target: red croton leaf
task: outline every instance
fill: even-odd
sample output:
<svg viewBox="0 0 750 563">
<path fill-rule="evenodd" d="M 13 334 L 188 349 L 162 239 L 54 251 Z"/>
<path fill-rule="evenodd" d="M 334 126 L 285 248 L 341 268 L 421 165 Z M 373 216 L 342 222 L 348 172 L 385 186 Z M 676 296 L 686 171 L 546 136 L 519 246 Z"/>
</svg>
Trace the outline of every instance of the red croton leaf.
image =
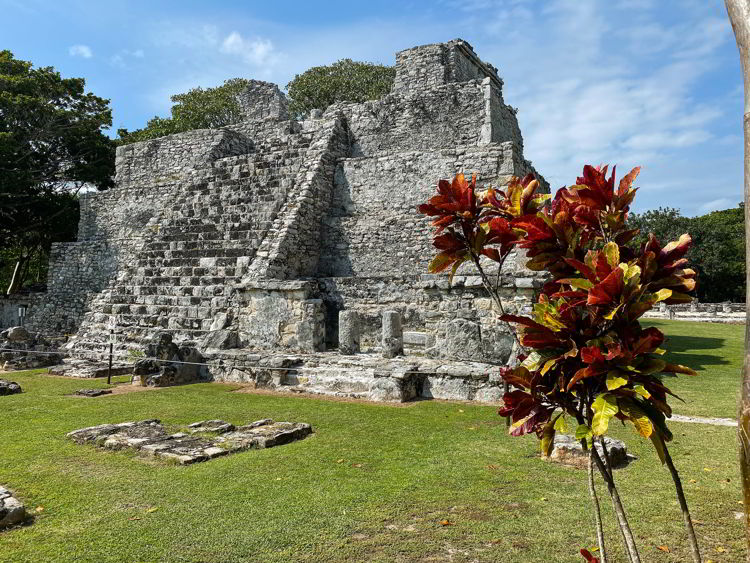
<svg viewBox="0 0 750 563">
<path fill-rule="evenodd" d="M 580 548 L 580 553 L 588 563 L 600 563 L 600 559 L 592 555 L 587 549 L 583 548 L 581 550 Z"/>
<path fill-rule="evenodd" d="M 435 237 L 433 240 L 433 245 L 437 248 L 444 251 L 450 251 L 464 249 L 466 245 L 455 233 L 447 233 Z"/>
<path fill-rule="evenodd" d="M 623 288 L 623 270 L 618 267 L 613 270 L 603 281 L 590 289 L 587 302 L 588 305 L 608 305 L 618 300 Z"/>
</svg>

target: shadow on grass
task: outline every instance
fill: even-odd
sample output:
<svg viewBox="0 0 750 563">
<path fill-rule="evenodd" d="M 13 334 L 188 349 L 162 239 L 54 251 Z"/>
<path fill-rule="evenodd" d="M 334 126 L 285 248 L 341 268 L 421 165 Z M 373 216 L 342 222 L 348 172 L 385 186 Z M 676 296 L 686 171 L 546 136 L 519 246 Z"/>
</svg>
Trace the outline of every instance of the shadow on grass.
<svg viewBox="0 0 750 563">
<path fill-rule="evenodd" d="M 705 366 L 726 365 L 731 362 L 724 357 L 719 355 L 708 353 L 702 353 L 703 350 L 710 351 L 717 351 L 722 349 L 725 339 L 721 338 L 697 336 L 671 335 L 666 335 L 665 346 L 668 351 L 666 356 L 670 361 L 686 365 L 697 370 L 703 369 Z"/>
</svg>

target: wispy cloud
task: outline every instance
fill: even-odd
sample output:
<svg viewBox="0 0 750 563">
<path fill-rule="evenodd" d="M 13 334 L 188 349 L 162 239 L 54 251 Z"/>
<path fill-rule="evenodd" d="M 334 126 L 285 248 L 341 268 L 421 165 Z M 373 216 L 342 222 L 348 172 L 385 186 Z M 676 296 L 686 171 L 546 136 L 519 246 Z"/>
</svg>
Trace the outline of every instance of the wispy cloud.
<svg viewBox="0 0 750 563">
<path fill-rule="evenodd" d="M 223 39 L 220 50 L 224 53 L 234 55 L 238 55 L 249 64 L 260 66 L 274 64 L 278 59 L 279 55 L 275 50 L 272 42 L 268 39 L 258 37 L 250 39 L 243 37 L 238 31 L 233 31 Z"/>
<path fill-rule="evenodd" d="M 93 52 L 91 48 L 86 45 L 80 44 L 78 45 L 74 45 L 69 47 L 68 52 L 70 56 L 79 57 L 88 59 L 93 57 Z"/>
<path fill-rule="evenodd" d="M 109 63 L 113 66 L 123 69 L 128 68 L 128 59 L 142 59 L 145 57 L 145 53 L 143 49 L 130 50 L 128 49 L 123 49 L 118 52 L 109 58 Z"/>
<path fill-rule="evenodd" d="M 470 24 L 484 29 L 476 46 L 480 56 L 498 65 L 506 84 L 506 100 L 520 110 L 518 115 L 525 142 L 524 153 L 556 188 L 574 180 L 584 163 L 617 162 L 624 168 L 644 164 L 643 181 L 661 184 L 675 181 L 682 186 L 680 204 L 692 203 L 685 192 L 695 199 L 717 177 L 710 172 L 711 142 L 726 135 L 716 129 L 728 110 L 722 100 L 701 98 L 696 94 L 720 65 L 716 53 L 732 39 L 728 23 L 697 3 L 694 9 L 683 11 L 678 19 L 661 18 L 656 3 L 646 0 L 606 4 L 589 0 L 555 0 L 541 5 L 527 2 L 474 2 L 463 6 L 466 15 L 462 27 Z M 698 154 L 708 168 L 701 174 L 670 168 L 668 162 L 684 158 L 686 153 Z M 657 190 L 643 193 L 638 205 L 648 207 L 668 203 L 654 199 Z M 736 186 L 713 186 L 733 190 Z"/>
</svg>

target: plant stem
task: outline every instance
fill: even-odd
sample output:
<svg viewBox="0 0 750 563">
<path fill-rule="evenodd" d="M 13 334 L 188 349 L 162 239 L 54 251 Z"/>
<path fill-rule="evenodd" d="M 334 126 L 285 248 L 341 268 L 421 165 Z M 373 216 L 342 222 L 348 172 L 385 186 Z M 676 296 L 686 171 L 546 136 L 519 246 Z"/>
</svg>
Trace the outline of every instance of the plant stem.
<svg viewBox="0 0 750 563">
<path fill-rule="evenodd" d="M 674 465 L 664 440 L 662 440 L 662 445 L 666 464 L 670 471 L 675 486 L 676 492 L 684 518 L 685 525 L 690 543 L 692 558 L 695 563 L 701 563 L 702 561 L 698 544 L 694 529 L 679 475 Z"/>
<path fill-rule="evenodd" d="M 613 479 L 594 446 L 591 449 L 591 453 L 598 468 L 607 485 L 608 489 L 618 521 L 619 527 L 622 534 L 628 556 L 631 563 L 641 563 L 636 544 L 626 516 L 625 511 L 620 498 Z"/>
<path fill-rule="evenodd" d="M 594 448 L 589 451 L 588 476 L 589 491 L 594 509 L 594 515 L 600 559 L 600 563 L 607 563 L 601 516 L 600 506 L 597 495 L 594 482 L 594 473 L 593 469 L 594 465 L 594 460 L 592 452 Z"/>
</svg>

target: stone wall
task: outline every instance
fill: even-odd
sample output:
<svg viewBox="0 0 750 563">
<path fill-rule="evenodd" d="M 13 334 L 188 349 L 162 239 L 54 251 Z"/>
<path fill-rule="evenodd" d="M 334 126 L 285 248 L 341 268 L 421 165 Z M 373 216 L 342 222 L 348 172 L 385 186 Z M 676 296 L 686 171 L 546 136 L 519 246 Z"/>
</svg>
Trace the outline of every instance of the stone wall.
<svg viewBox="0 0 750 563">
<path fill-rule="evenodd" d="M 361 343 L 363 350 L 378 350 L 380 345 L 381 318 L 384 310 L 395 310 L 401 314 L 404 332 L 420 334 L 424 352 L 430 355 L 455 359 L 505 361 L 510 351 L 510 336 L 505 325 L 497 322 L 497 313 L 478 276 L 456 276 L 452 283 L 444 276 L 423 274 L 410 276 L 364 277 L 345 277 L 319 279 L 319 294 L 325 306 L 327 347 L 336 347 L 338 340 L 338 311 L 346 309 L 357 311 L 360 315 L 362 332 Z M 504 308 L 509 312 L 519 312 L 529 305 L 536 289 L 542 285 L 542 278 L 507 278 L 501 290 Z"/>
<path fill-rule="evenodd" d="M 322 300 L 312 297 L 315 290 L 315 283 L 300 281 L 261 281 L 244 284 L 240 293 L 240 306 L 238 311 L 240 340 L 250 349 L 283 349 L 299 352 L 315 352 L 325 350 L 324 331 L 325 321 Z"/>
<path fill-rule="evenodd" d="M 250 80 L 246 89 L 237 96 L 238 103 L 242 112 L 248 120 L 261 120 L 270 118 L 275 119 L 288 119 L 288 102 L 286 96 L 281 92 L 276 84 L 257 80 Z"/>
<path fill-rule="evenodd" d="M 336 169 L 333 200 L 323 225 L 322 247 L 318 269 L 319 276 L 391 276 L 397 273 L 416 275 L 426 272 L 429 261 L 434 254 L 429 218 L 418 213 L 416 207 L 434 195 L 438 178 L 451 178 L 458 172 L 477 172 L 479 185 L 505 185 L 512 175 L 522 176 L 529 172 L 516 144 L 504 143 L 485 147 L 459 147 L 431 152 L 417 151 L 370 158 L 351 158 L 342 160 Z"/>
<path fill-rule="evenodd" d="M 251 266 L 249 276 L 253 278 L 269 278 L 288 279 L 315 274 L 321 250 L 320 245 L 322 222 L 331 204 L 334 173 L 338 160 L 348 154 L 348 131 L 341 115 L 327 114 L 320 122 L 305 159 L 297 174 L 296 184 L 298 188 L 289 200 L 285 208 L 277 215 L 269 232 L 257 253 L 257 258 Z"/>
<path fill-rule="evenodd" d="M 41 292 L 34 292 L 32 293 L 19 293 L 11 295 L 0 295 L 0 330 L 19 325 L 21 321 L 18 313 L 21 306 L 26 307 L 26 314 L 27 318 L 31 316 L 39 302 L 44 298 L 45 293 Z"/>
<path fill-rule="evenodd" d="M 498 75 L 495 67 L 481 61 L 469 44 L 459 38 L 449 42 L 419 46 L 401 51 L 396 54 L 396 74 L 392 92 L 400 93 L 429 90 L 450 82 L 464 82 L 489 78 L 502 89 L 502 81 Z"/>
<path fill-rule="evenodd" d="M 487 79 L 461 83 L 449 83 L 430 90 L 402 95 L 391 94 L 380 100 L 356 104 L 334 104 L 326 112 L 342 112 L 347 118 L 351 133 L 351 156 L 371 156 L 387 153 L 418 150 L 436 150 L 456 146 L 482 145 L 510 141 L 522 148 L 522 140 L 514 109 L 503 103 L 501 90 Z"/>
<path fill-rule="evenodd" d="M 85 311 L 89 308 L 92 299 L 108 285 L 114 278 L 121 267 L 130 260 L 142 242 L 141 238 L 100 240 L 53 244 L 51 249 L 46 294 L 29 314 L 27 322 L 29 329 L 47 334 L 71 334 L 77 329 Z"/>
<path fill-rule="evenodd" d="M 156 185 L 183 180 L 198 168 L 202 167 L 219 158 L 247 153 L 252 150 L 252 142 L 241 134 L 228 128 L 221 129 L 204 129 L 180 133 L 146 141 L 129 144 L 118 147 L 116 153 L 116 173 L 115 180 L 118 187 L 129 185 L 145 186 Z"/>
</svg>

